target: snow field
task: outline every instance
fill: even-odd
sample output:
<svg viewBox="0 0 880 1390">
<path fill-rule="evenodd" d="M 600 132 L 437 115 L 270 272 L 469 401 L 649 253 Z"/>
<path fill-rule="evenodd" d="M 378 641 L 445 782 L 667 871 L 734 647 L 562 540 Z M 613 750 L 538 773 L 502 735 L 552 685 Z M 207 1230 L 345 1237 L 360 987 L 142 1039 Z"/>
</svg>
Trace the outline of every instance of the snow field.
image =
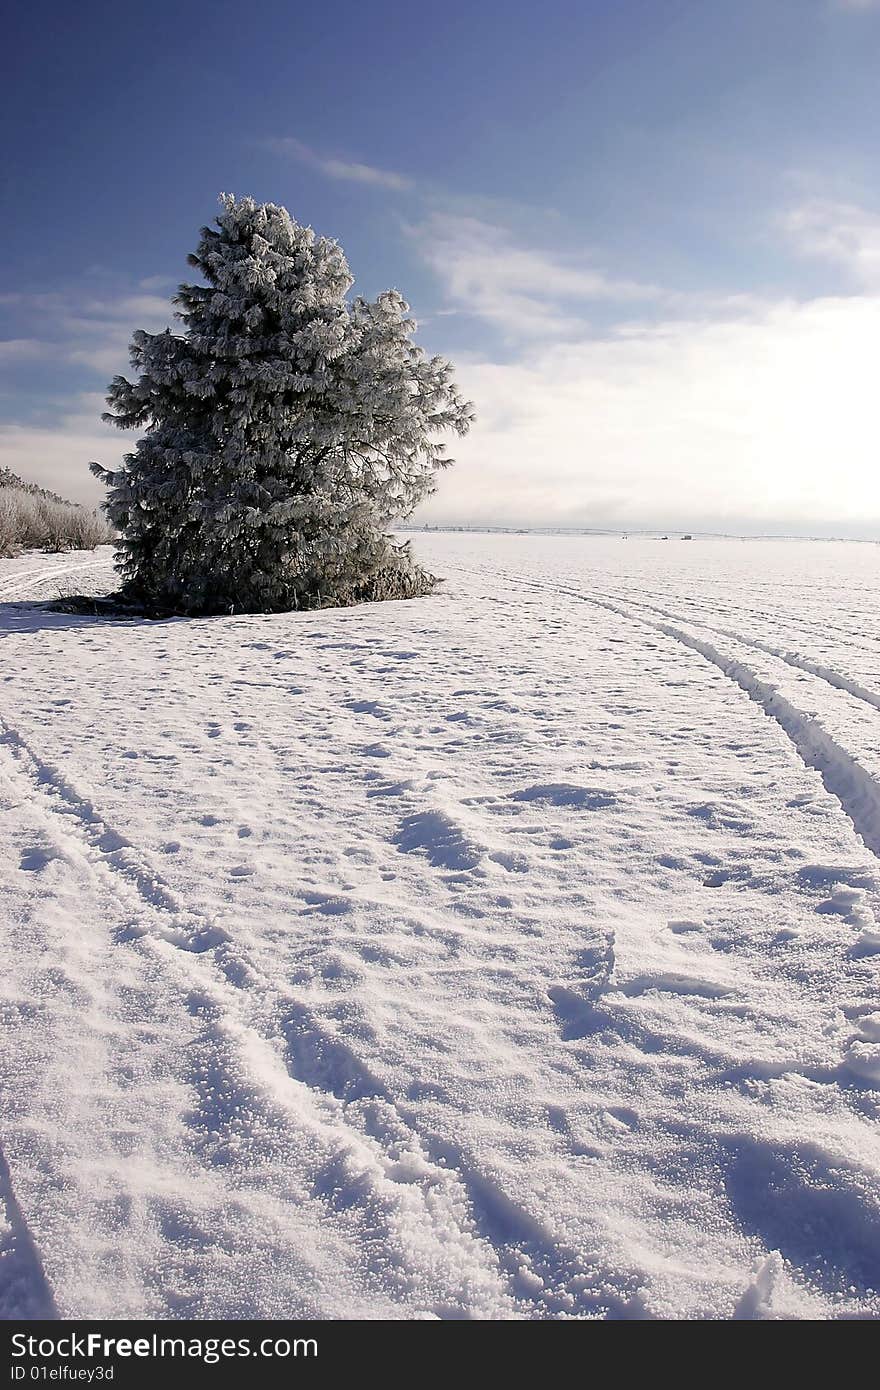
<svg viewBox="0 0 880 1390">
<path fill-rule="evenodd" d="M 880 849 L 880 632 L 876 551 L 868 547 L 439 536 L 417 537 L 418 555 L 448 579 L 439 597 L 359 609 L 148 624 L 65 617 L 27 603 L 62 583 L 109 587 L 106 560 L 26 557 L 1 568 L 0 801 L 5 855 L 2 1015 L 10 1056 L 3 1082 L 1 1284 L 7 1313 L 79 1317 L 876 1317 L 880 1282 L 880 1033 L 877 856 Z"/>
</svg>

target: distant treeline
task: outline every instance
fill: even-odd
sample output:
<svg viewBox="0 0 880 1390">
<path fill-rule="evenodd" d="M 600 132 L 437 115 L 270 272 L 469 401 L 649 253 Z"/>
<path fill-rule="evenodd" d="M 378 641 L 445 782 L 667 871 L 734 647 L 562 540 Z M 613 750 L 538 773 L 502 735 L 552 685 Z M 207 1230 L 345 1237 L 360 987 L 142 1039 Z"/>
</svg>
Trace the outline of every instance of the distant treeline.
<svg viewBox="0 0 880 1390">
<path fill-rule="evenodd" d="M 66 500 L 54 493 L 24 481 L 8 469 L 0 467 L 0 557 L 11 556 L 22 550 L 37 548 L 52 552 L 76 549 L 90 549 L 113 540 L 114 534 L 107 522 L 95 511 Z"/>
</svg>

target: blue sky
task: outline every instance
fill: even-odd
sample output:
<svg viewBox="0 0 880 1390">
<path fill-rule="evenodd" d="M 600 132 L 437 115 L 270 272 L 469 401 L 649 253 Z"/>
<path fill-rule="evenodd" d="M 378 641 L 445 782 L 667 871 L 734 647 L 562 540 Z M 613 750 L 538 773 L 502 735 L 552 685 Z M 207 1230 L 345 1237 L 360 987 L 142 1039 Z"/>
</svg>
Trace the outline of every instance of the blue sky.
<svg viewBox="0 0 880 1390">
<path fill-rule="evenodd" d="M 479 420 L 423 516 L 436 522 L 685 527 L 880 535 L 880 417 L 873 402 L 880 331 L 880 201 L 876 96 L 880 62 L 880 4 L 869 0 L 550 0 L 538 6 L 486 0 L 427 7 L 390 0 L 304 7 L 281 1 L 68 5 L 33 0 L 7 19 L 8 71 L 2 85 L 5 253 L 0 268 L 0 463 L 69 495 L 94 501 L 101 493 L 84 467 L 91 456 L 113 465 L 127 444 L 97 421 L 109 375 L 126 368 L 126 344 L 135 327 L 162 328 L 201 224 L 213 217 L 221 189 L 284 203 L 297 218 L 342 241 L 362 294 L 397 285 L 412 303 L 426 349 L 452 354 Z"/>
</svg>

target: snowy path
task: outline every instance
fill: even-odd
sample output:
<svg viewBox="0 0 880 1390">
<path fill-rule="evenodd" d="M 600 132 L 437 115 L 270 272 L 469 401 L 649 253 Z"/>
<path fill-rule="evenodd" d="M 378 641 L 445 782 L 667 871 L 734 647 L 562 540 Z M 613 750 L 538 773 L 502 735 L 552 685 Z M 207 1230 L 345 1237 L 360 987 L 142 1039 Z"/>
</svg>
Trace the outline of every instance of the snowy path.
<svg viewBox="0 0 880 1390">
<path fill-rule="evenodd" d="M 1 1001 L 6 1058 L 0 1091 L 0 1309 L 29 1316 L 618 1317 L 854 1317 L 880 1315 L 880 556 L 870 547 L 787 547 L 432 536 L 417 547 L 449 581 L 436 599 L 347 611 L 150 624 L 70 619 L 20 601 L 78 581 L 107 588 L 106 559 L 28 556 L 0 567 L 0 833 L 5 858 Z"/>
<path fill-rule="evenodd" d="M 89 590 L 89 581 L 99 579 L 99 592 L 106 592 L 108 571 L 112 574 L 111 557 L 107 547 L 101 547 L 98 552 L 74 552 L 54 557 L 54 563 L 47 557 L 42 557 L 43 564 L 34 566 L 35 553 L 0 561 L 0 602 L 9 602 L 24 598 L 55 600 L 70 592 L 82 593 Z"/>
</svg>

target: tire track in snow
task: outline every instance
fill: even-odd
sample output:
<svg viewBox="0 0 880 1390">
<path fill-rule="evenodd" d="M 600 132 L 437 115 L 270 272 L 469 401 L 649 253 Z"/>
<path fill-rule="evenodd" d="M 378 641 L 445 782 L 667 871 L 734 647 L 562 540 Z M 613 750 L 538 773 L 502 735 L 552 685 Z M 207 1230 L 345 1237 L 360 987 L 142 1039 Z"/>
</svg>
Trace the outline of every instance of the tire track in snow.
<svg viewBox="0 0 880 1390">
<path fill-rule="evenodd" d="M 725 610 L 728 616 L 724 621 L 743 622 L 753 618 L 763 621 L 768 619 L 784 624 L 790 619 L 785 609 L 763 607 L 759 609 L 751 608 L 744 604 L 733 605 L 714 595 L 712 611 L 700 606 L 696 600 L 686 599 L 688 607 L 693 609 L 693 614 L 688 618 L 700 625 L 721 630 L 717 625 L 707 621 L 700 615 L 713 611 L 718 614 Z M 820 622 L 799 612 L 797 620 L 799 627 L 812 629 L 824 637 L 830 632 L 838 634 L 846 646 L 854 646 L 864 650 L 866 640 L 876 645 L 880 642 L 880 634 L 857 632 L 826 619 Z M 658 595 L 649 590 L 642 589 L 635 591 L 643 596 L 642 600 L 630 599 L 628 595 L 617 595 L 624 600 L 639 604 L 646 597 L 657 599 Z M 682 615 L 673 614 L 669 616 L 681 619 Z"/>
<path fill-rule="evenodd" d="M 872 855 L 880 861 L 880 784 L 817 723 L 744 663 L 721 653 L 713 644 L 685 631 L 675 623 L 661 622 L 642 613 L 628 611 L 618 603 L 571 588 L 496 572 L 496 577 L 600 607 L 620 617 L 666 635 L 684 647 L 695 651 L 733 682 L 779 726 L 806 767 L 819 773 L 826 790 L 834 796 L 853 826 L 855 833 Z M 876 1085 L 880 1079 L 880 1059 L 873 1034 L 860 1030 L 849 1042 L 842 1058 L 842 1071 L 801 1072 L 811 1080 Z M 862 932 L 851 948 L 851 954 L 873 954 L 880 951 L 880 933 L 872 909 L 857 908 L 848 917 Z M 873 988 L 866 1008 L 873 1006 Z"/>
<path fill-rule="evenodd" d="M 346 1114 L 357 1111 L 359 1130 L 388 1150 L 394 1148 L 396 1169 L 402 1176 L 427 1162 L 460 1184 L 475 1235 L 492 1249 L 517 1303 L 517 1318 L 551 1317 L 574 1310 L 617 1320 L 638 1319 L 644 1315 L 641 1294 L 642 1274 L 602 1268 L 595 1260 L 557 1241 L 537 1218 L 506 1193 L 502 1183 L 488 1176 L 469 1160 L 463 1149 L 442 1135 L 421 1130 L 412 1106 L 395 1101 L 381 1082 L 336 1034 L 323 1027 L 298 1004 L 293 1017 L 294 1074 L 311 1086 L 336 1095 Z"/>
<path fill-rule="evenodd" d="M 571 588 L 530 580 L 523 576 L 500 574 L 501 578 L 601 607 L 631 622 L 640 623 L 671 638 L 702 656 L 742 689 L 783 730 L 806 766 L 819 773 L 827 790 L 836 798 L 853 825 L 858 836 L 873 855 L 880 860 L 880 785 L 854 757 L 825 731 L 814 718 L 800 710 L 771 684 L 763 680 L 743 662 L 723 654 L 713 644 L 687 632 L 676 624 L 653 618 L 644 613 L 629 611 L 616 602 Z"/>
<path fill-rule="evenodd" d="M 128 840 L 107 824 L 88 798 L 81 796 L 58 769 L 42 761 L 16 729 L 5 720 L 0 719 L 0 742 L 9 749 L 21 769 L 42 795 L 53 803 L 53 810 L 67 817 L 105 868 L 128 881 L 137 892 L 146 907 L 164 915 L 160 934 L 173 945 L 196 952 L 208 949 L 224 939 L 214 922 L 201 915 L 186 912 L 158 873 L 146 864 Z M 131 934 L 136 935 L 138 930 L 132 925 Z"/>
<path fill-rule="evenodd" d="M 406 1139 L 399 1163 L 403 1169 L 414 1157 L 407 1145 L 417 1142 L 416 1163 L 424 1156 L 444 1172 L 454 1173 L 466 1196 L 476 1233 L 492 1247 L 520 1305 L 518 1316 L 551 1316 L 577 1308 L 579 1312 L 623 1320 L 643 1317 L 642 1275 L 599 1267 L 596 1261 L 557 1241 L 537 1218 L 507 1194 L 502 1184 L 479 1170 L 460 1147 L 443 1135 L 421 1131 L 412 1106 L 395 1101 L 378 1078 L 360 1061 L 344 1041 L 317 1022 L 307 1009 L 298 1004 L 285 1031 L 292 1051 L 295 1074 L 320 1089 L 333 1092 L 347 1111 L 352 1106 L 359 1111 L 360 1125 L 370 1137 L 386 1147 L 393 1134 Z"/>
<path fill-rule="evenodd" d="M 9 977 L 0 1004 L 17 1056 L 0 1104 L 9 1130 L 8 1155 L 64 1317 L 191 1317 L 339 1316 L 342 1289 L 356 1316 L 375 1306 L 396 1315 L 387 1290 L 366 1275 L 351 1229 L 334 1228 L 320 1202 L 307 1203 L 308 1186 L 299 1161 L 319 1158 L 318 1141 L 245 1082 L 236 1057 L 231 1063 L 238 1090 L 252 1093 L 243 1153 L 233 1166 L 204 1149 L 212 1142 L 205 1121 L 220 1116 L 229 1123 L 215 1145 L 240 1138 L 212 1063 L 221 1049 L 217 1033 L 193 1006 L 192 958 L 154 938 L 114 944 L 112 930 L 131 895 L 128 885 L 92 863 L 84 842 L 67 832 L 25 784 L 6 749 L 0 747 L 0 811 L 24 873 L 20 915 L 11 896 Z M 262 1178 L 267 1134 L 273 1137 L 273 1182 Z M 196 1109 L 199 1081 L 207 1082 L 211 1116 Z"/>
<path fill-rule="evenodd" d="M 36 1245 L 14 1193 L 10 1171 L 3 1152 L 0 1147 L 0 1272 L 3 1276 L 3 1285 L 0 1291 L 0 1320 L 57 1320 L 60 1315 Z"/>
<path fill-rule="evenodd" d="M 837 798 L 860 838 L 873 855 L 880 860 L 880 786 L 868 772 L 810 716 L 799 710 L 771 684 L 762 680 L 745 664 L 721 653 L 711 644 L 669 623 L 656 623 L 656 628 L 704 657 L 732 680 L 779 725 L 789 738 L 805 765 L 819 773 L 827 790 Z"/>
<path fill-rule="evenodd" d="M 222 1052 L 234 1058 L 233 1086 L 243 1077 L 317 1141 L 326 1157 L 316 1181 L 316 1195 L 332 1208 L 336 1199 L 343 1212 L 360 1205 L 373 1225 L 385 1221 L 388 1247 L 402 1246 L 403 1263 L 417 1285 L 438 1278 L 448 1286 L 435 1299 L 439 1316 L 511 1317 L 524 1315 L 507 1283 L 504 1255 L 474 1216 L 471 1193 L 465 1176 L 431 1158 L 390 1097 L 384 1100 L 386 1115 L 377 1121 L 376 1106 L 385 1099 L 367 1069 L 301 1005 L 297 1014 L 301 1049 L 294 1061 L 284 1028 L 266 1035 L 245 1018 L 250 992 L 263 999 L 279 996 L 276 984 L 231 950 L 230 936 L 212 920 L 182 908 L 166 883 L 58 770 L 43 762 L 7 720 L 0 720 L 0 740 L 45 806 L 49 818 L 60 818 L 77 833 L 94 871 L 110 872 L 125 896 L 134 895 L 140 908 L 117 938 L 119 944 L 138 939 L 163 951 L 163 960 L 179 960 L 195 1012 L 202 1017 Z M 349 1097 L 337 1094 L 326 1073 L 327 1050 L 344 1047 L 351 1075 L 364 1078 Z M 372 1113 L 353 1115 L 349 1107 L 365 1098 L 374 1102 Z"/>
<path fill-rule="evenodd" d="M 0 584 L 0 602 L 5 602 L 42 582 L 72 574 L 105 567 L 112 570 L 112 560 L 102 559 L 88 563 L 37 571 L 18 572 Z"/>
<path fill-rule="evenodd" d="M 844 674 L 793 651 L 786 651 L 754 637 L 750 637 L 735 629 L 723 627 L 704 621 L 701 617 L 690 620 L 706 630 L 731 639 L 781 660 L 793 668 L 802 670 L 817 677 L 833 687 L 846 693 L 880 711 L 880 694 Z M 658 606 L 640 600 L 626 599 L 622 600 L 637 608 L 644 608 L 665 618 L 675 621 L 678 616 Z M 618 597 L 605 594 L 603 598 Z"/>
<path fill-rule="evenodd" d="M 642 1316 L 639 1274 L 601 1269 L 594 1261 L 558 1244 L 540 1223 L 440 1137 L 421 1133 L 410 1107 L 397 1101 L 343 1039 L 300 1000 L 280 994 L 276 983 L 233 949 L 230 936 L 215 920 L 184 908 L 163 878 L 122 834 L 110 827 L 91 799 L 81 794 L 59 770 L 41 759 L 9 721 L 0 720 L 0 740 L 54 813 L 74 827 L 95 863 L 136 893 L 148 913 L 149 923 L 133 919 L 116 940 L 154 939 L 183 954 L 197 1012 L 203 1013 L 224 1051 L 245 1060 L 245 1072 L 301 1124 L 307 1124 L 332 1153 L 316 1188 L 330 1205 L 340 1199 L 344 1211 L 365 1177 L 371 1194 L 355 1198 L 393 1208 L 399 1196 L 422 1192 L 419 1224 L 434 1231 L 441 1252 L 458 1247 L 472 1269 L 467 1280 L 495 1309 L 481 1311 L 479 1297 L 473 1311 L 476 1316 L 546 1317 L 572 1308 L 617 1319 Z M 274 1028 L 262 1032 L 245 1019 L 242 1005 L 251 991 L 276 1000 Z M 441 1316 L 461 1315 L 462 1301 L 450 1296 L 440 1302 Z M 492 1293 L 486 1278 L 494 1272 L 501 1284 Z"/>
<path fill-rule="evenodd" d="M 798 614 L 798 626 L 813 629 L 819 636 L 826 636 L 829 632 L 835 634 L 836 639 L 847 646 L 855 647 L 862 651 L 866 649 L 866 642 L 876 646 L 880 645 L 880 632 L 854 629 L 842 625 L 829 619 L 822 621 Z M 785 613 L 752 609 L 745 612 L 759 619 L 769 617 L 785 622 Z M 731 614 L 737 621 L 741 620 L 742 610 L 731 609 Z"/>
</svg>

